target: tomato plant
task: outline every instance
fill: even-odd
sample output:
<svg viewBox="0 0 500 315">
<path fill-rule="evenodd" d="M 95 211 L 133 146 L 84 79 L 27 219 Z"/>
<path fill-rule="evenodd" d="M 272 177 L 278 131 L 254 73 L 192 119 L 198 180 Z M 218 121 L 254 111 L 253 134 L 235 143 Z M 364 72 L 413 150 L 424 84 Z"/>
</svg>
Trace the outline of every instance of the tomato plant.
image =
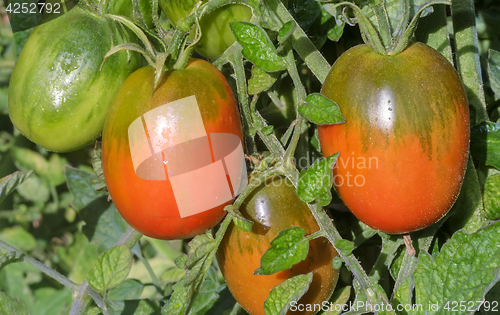
<svg viewBox="0 0 500 315">
<path fill-rule="evenodd" d="M 308 206 L 298 198 L 291 182 L 285 178 L 275 176 L 268 179 L 253 191 L 251 195 L 244 201 L 240 209 L 243 216 L 253 222 L 253 227 L 250 232 L 246 232 L 233 225 L 229 227 L 222 241 L 218 254 L 218 262 L 229 289 L 237 301 L 245 310 L 254 315 L 264 315 L 264 303 L 273 287 L 296 275 L 313 272 L 313 279 L 308 291 L 297 304 L 320 304 L 329 298 L 335 287 L 338 277 L 338 271 L 332 267 L 332 260 L 338 254 L 330 243 L 324 238 L 318 238 L 310 241 L 308 254 L 306 259 L 286 270 L 270 275 L 257 275 L 253 272 L 259 268 L 262 255 L 270 247 L 270 243 L 281 231 L 294 226 L 304 228 L 306 235 L 319 231 L 319 227 L 310 213 Z M 296 311 L 289 314 L 313 314 L 313 312 L 302 312 Z"/>
<path fill-rule="evenodd" d="M 438 52 L 421 43 L 413 43 L 401 53 L 395 56 L 385 56 L 378 54 L 366 45 L 356 46 L 345 53 L 336 61 L 320 91 L 338 104 L 347 122 L 343 124 L 319 126 L 319 139 L 325 157 L 340 151 L 339 159 L 333 171 L 335 188 L 346 205 L 361 221 L 378 230 L 388 233 L 405 233 L 429 226 L 445 215 L 456 200 L 463 180 L 469 151 L 469 113 L 466 94 L 458 74 L 451 64 Z"/>
<path fill-rule="evenodd" d="M 236 103 L 228 83 L 219 71 L 209 63 L 198 58 L 189 62 L 186 68 L 165 73 L 157 88 L 154 88 L 154 68 L 144 67 L 135 72 L 124 82 L 115 99 L 107 117 L 103 133 L 103 146 L 102 155 L 104 176 L 111 196 L 119 212 L 129 224 L 142 233 L 155 238 L 168 239 L 188 238 L 204 232 L 212 227 L 221 220 L 225 213 L 223 209 L 226 203 L 195 215 L 181 217 L 178 209 L 170 180 L 148 180 L 137 176 L 131 151 L 129 127 L 134 121 L 153 109 L 165 104 L 194 95 L 198 104 L 206 133 L 230 133 L 242 138 L 241 124 Z M 181 113 L 170 113 L 168 118 L 179 125 L 169 127 L 172 133 L 164 135 L 167 142 L 175 137 L 174 131 L 179 129 L 191 117 L 183 117 Z M 148 129 L 148 138 L 154 143 L 153 134 L 166 134 L 165 125 L 158 123 Z M 187 155 L 181 158 L 186 161 L 195 157 Z M 194 194 L 187 198 L 198 198 Z"/>
<path fill-rule="evenodd" d="M 252 10 L 248 6 L 240 4 L 232 4 L 224 6 L 209 13 L 201 18 L 200 24 L 202 35 L 196 49 L 201 55 L 209 59 L 213 59 L 220 55 L 230 46 L 235 42 L 234 37 L 228 24 L 237 21 L 249 21 L 252 16 Z M 180 19 L 184 18 L 190 14 L 198 0 L 161 0 L 159 3 L 163 11 L 175 26 Z"/>
<path fill-rule="evenodd" d="M 58 18 L 36 27 L 26 43 L 16 63 L 10 82 L 9 96 L 8 100 L 10 117 L 14 125 L 30 140 L 51 151 L 66 152 L 77 150 L 91 143 L 101 134 L 105 118 L 116 92 L 128 75 L 140 66 L 140 60 L 138 54 L 122 52 L 112 56 L 104 62 L 104 56 L 112 46 L 131 39 L 129 33 L 123 31 L 117 23 L 77 7 Z"/>
</svg>

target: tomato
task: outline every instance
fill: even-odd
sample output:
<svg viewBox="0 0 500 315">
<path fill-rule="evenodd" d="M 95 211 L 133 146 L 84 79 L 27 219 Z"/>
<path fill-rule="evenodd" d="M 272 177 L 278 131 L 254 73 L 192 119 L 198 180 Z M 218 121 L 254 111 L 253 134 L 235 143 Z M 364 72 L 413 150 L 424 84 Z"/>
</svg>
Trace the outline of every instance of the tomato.
<svg viewBox="0 0 500 315">
<path fill-rule="evenodd" d="M 117 23 L 92 14 L 77 6 L 67 13 L 56 19 L 38 26 L 29 37 L 17 61 L 11 78 L 8 99 L 9 114 L 13 123 L 27 138 L 51 151 L 64 152 L 74 151 L 87 145 L 100 136 L 106 115 L 116 93 L 127 76 L 140 66 L 140 56 L 134 53 L 120 52 L 111 56 L 103 63 L 104 56 L 112 46 L 119 43 L 112 34 L 121 34 L 122 41 L 132 41 L 122 30 Z"/>
<path fill-rule="evenodd" d="M 464 176 L 468 156 L 469 140 L 469 116 L 467 99 L 464 88 L 456 70 L 440 53 L 422 43 L 413 43 L 397 56 L 384 56 L 376 53 L 368 46 L 362 45 L 351 48 L 336 61 L 323 85 L 321 92 L 338 104 L 346 120 L 345 124 L 319 126 L 319 138 L 324 157 L 340 151 L 339 157 L 333 171 L 335 186 L 342 200 L 357 218 L 373 228 L 386 233 L 405 233 L 424 228 L 436 222 L 448 212 L 458 196 Z"/>
<path fill-rule="evenodd" d="M 163 150 L 163 145 L 175 144 L 180 129 L 190 134 L 186 143 L 196 143 L 199 132 L 199 125 L 192 123 L 192 117 L 186 114 L 186 100 L 196 100 L 201 115 L 203 132 L 209 134 L 217 133 L 234 135 L 237 139 L 238 143 L 242 143 L 242 132 L 237 105 L 230 87 L 222 74 L 208 62 L 198 59 L 190 61 L 185 69 L 167 72 L 162 78 L 157 88 L 154 88 L 155 70 L 151 67 L 143 67 L 135 72 L 126 80 L 116 96 L 105 123 L 102 142 L 102 163 L 105 179 L 110 195 L 123 218 L 136 230 L 148 236 L 161 239 L 171 239 L 188 238 L 206 231 L 219 222 L 225 214 L 223 207 L 230 203 L 232 199 L 205 211 L 184 216 L 181 208 L 172 177 L 176 161 L 183 167 L 179 173 L 199 162 L 200 153 L 183 152 L 177 153 L 180 160 L 175 160 Z M 201 185 L 204 190 L 210 191 L 216 184 L 216 179 L 209 177 L 196 177 L 194 182 L 186 183 L 193 186 L 192 191 L 184 192 L 189 200 L 196 201 L 201 200 L 201 196 L 196 194 L 194 186 Z M 160 115 L 152 115 L 172 102 L 178 102 Z M 137 167 L 137 161 L 142 155 L 147 158 L 144 163 Z M 137 144 L 137 137 L 144 139 L 145 148 Z M 137 123 L 143 135 L 138 134 L 132 126 Z M 215 148 L 211 147 L 207 155 L 215 154 Z M 159 160 L 150 160 L 154 157 L 152 150 Z M 145 172 L 152 177 L 146 177 L 140 172 Z M 211 135 L 212 147 L 215 140 Z M 241 148 L 241 157 L 243 161 L 243 152 Z M 161 178 L 154 177 L 160 174 Z"/>
<path fill-rule="evenodd" d="M 230 291 L 238 303 L 248 312 L 253 315 L 264 315 L 264 303 L 273 287 L 296 275 L 313 272 L 313 279 L 309 289 L 303 297 L 299 300 L 298 304 L 319 304 L 328 299 L 335 288 L 338 277 L 338 270 L 333 269 L 332 261 L 338 254 L 332 245 L 325 238 L 318 238 L 310 241 L 309 253 L 306 259 L 286 270 L 270 275 L 254 275 L 253 272 L 260 267 L 261 257 L 270 246 L 270 242 L 283 230 L 295 226 L 303 228 L 307 236 L 319 230 L 318 226 L 307 205 L 298 198 L 291 182 L 284 178 L 276 176 L 268 180 L 251 193 L 240 208 L 242 215 L 254 223 L 252 231 L 246 232 L 231 224 L 221 243 L 217 256 L 218 263 Z M 313 314 L 309 312 L 290 311 L 289 314 Z"/>
<path fill-rule="evenodd" d="M 252 11 L 248 6 L 240 4 L 230 4 L 222 7 L 202 17 L 200 24 L 202 33 L 202 37 L 196 49 L 199 54 L 209 59 L 214 59 L 222 53 L 236 41 L 228 23 L 239 21 L 249 21 L 252 16 Z M 160 0 L 159 4 L 162 10 L 175 26 L 179 20 L 188 16 L 191 12 L 195 4 L 200 0 Z"/>
</svg>

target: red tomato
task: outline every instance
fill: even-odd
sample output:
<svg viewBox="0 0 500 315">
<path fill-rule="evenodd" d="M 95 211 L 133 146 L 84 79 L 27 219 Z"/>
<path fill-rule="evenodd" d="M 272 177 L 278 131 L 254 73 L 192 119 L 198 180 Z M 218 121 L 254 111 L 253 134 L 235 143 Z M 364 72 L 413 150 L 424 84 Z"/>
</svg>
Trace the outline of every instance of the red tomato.
<svg viewBox="0 0 500 315">
<path fill-rule="evenodd" d="M 132 227 L 148 236 L 161 239 L 171 239 L 188 238 L 206 231 L 219 222 L 225 214 L 224 206 L 231 203 L 232 199 L 208 210 L 183 216 L 179 202 L 181 197 L 186 202 L 195 203 L 203 198 L 195 192 L 197 186 L 212 192 L 217 183 L 211 178 L 204 177 L 186 183 L 192 186 L 192 191 L 183 191 L 184 196 L 174 195 L 172 172 L 174 162 L 167 155 L 166 151 L 161 151 L 155 155 L 159 160 L 152 160 L 154 151 L 159 142 L 175 141 L 175 132 L 182 129 L 191 134 L 196 134 L 198 125 L 193 124 L 186 127 L 186 122 L 192 122 L 194 118 L 186 114 L 186 98 L 196 100 L 202 122 L 202 132 L 231 134 L 241 143 L 242 133 L 236 101 L 224 76 L 208 62 L 196 59 L 189 62 L 185 69 L 165 73 L 158 87 L 154 89 L 155 70 L 150 66 L 139 69 L 129 76 L 119 91 L 107 116 L 104 129 L 102 155 L 104 176 L 111 196 L 119 212 Z M 179 173 L 183 173 L 182 167 L 190 166 L 200 158 L 198 152 L 185 151 L 176 153 L 176 166 Z M 167 108 L 172 112 L 166 113 L 161 126 L 157 119 L 154 126 L 148 122 L 148 115 L 175 101 L 175 105 Z M 143 138 L 131 131 L 133 124 L 144 132 Z M 212 164 L 215 150 L 211 145 L 208 155 Z M 146 147 L 141 148 L 137 139 L 143 139 Z M 146 163 L 137 166 L 141 156 Z M 157 172 L 151 171 L 157 167 L 161 168 Z"/>
<path fill-rule="evenodd" d="M 344 53 L 334 64 L 320 92 L 338 104 L 346 120 L 345 124 L 319 126 L 319 136 L 323 155 L 328 156 L 340 151 L 339 158 L 333 171 L 335 187 L 347 207 L 362 221 L 373 228 L 388 233 L 405 233 L 424 228 L 436 222 L 448 212 L 458 196 L 464 175 L 468 157 L 469 139 L 469 113 L 465 90 L 456 70 L 440 53 L 421 43 L 413 43 L 397 56 L 386 56 L 378 54 L 366 45 L 357 46 Z"/>
</svg>

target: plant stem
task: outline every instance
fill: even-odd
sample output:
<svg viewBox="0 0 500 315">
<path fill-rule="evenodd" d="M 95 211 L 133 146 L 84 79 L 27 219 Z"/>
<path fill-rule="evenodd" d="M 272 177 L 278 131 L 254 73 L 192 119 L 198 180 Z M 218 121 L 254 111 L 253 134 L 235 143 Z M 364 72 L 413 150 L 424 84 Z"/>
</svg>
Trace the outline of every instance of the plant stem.
<svg viewBox="0 0 500 315">
<path fill-rule="evenodd" d="M 142 254 L 142 250 L 139 246 L 139 250 L 134 249 L 137 247 L 133 247 L 131 251 L 144 265 L 149 274 L 156 289 L 159 294 L 162 295 L 163 291 L 159 280 L 147 259 L 144 258 Z"/>
<path fill-rule="evenodd" d="M 386 50 L 391 50 L 393 43 L 393 41 L 387 13 L 384 0 L 379 0 L 373 7 L 377 20 L 379 26 L 378 30 L 384 46 Z"/>
<path fill-rule="evenodd" d="M 331 66 L 329 64 L 317 49 L 305 33 L 299 26 L 292 35 L 292 46 L 306 64 L 311 71 L 318 79 L 322 84 L 327 76 Z M 273 12 L 281 21 L 283 24 L 290 21 L 294 21 L 292 16 L 280 0 L 266 0 L 269 7 Z"/>
<path fill-rule="evenodd" d="M 462 0 L 460 1 L 452 1 L 451 5 L 452 17 L 455 39 L 457 61 L 457 67 L 460 74 L 466 90 L 469 103 L 475 108 L 475 121 L 470 121 L 474 125 L 489 120 L 487 111 L 482 79 L 478 48 L 479 47 L 475 21 L 474 0 Z"/>
<path fill-rule="evenodd" d="M 44 264 L 37 260 L 25 254 L 21 251 L 4 242 L 0 240 L 0 248 L 8 251 L 9 252 L 14 252 L 21 257 L 23 261 L 29 264 L 60 283 L 69 289 L 74 292 L 78 289 L 78 285 L 56 271 L 48 267 Z"/>
</svg>

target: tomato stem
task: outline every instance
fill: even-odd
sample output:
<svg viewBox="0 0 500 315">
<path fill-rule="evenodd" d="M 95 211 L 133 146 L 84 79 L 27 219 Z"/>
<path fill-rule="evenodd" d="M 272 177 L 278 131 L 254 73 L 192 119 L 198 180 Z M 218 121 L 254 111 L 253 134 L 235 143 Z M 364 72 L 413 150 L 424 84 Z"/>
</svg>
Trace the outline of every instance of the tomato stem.
<svg viewBox="0 0 500 315">
<path fill-rule="evenodd" d="M 386 51 L 391 51 L 394 43 L 392 35 L 387 12 L 385 4 L 385 0 L 379 0 L 372 8 L 375 13 L 376 18 L 379 25 L 379 29 L 380 37 L 382 40 L 383 45 Z"/>
<path fill-rule="evenodd" d="M 404 235 L 403 234 L 403 239 L 405 244 L 407 253 L 411 256 L 415 256 L 416 254 L 415 248 L 413 246 L 410 234 L 409 233 Z"/>
</svg>

